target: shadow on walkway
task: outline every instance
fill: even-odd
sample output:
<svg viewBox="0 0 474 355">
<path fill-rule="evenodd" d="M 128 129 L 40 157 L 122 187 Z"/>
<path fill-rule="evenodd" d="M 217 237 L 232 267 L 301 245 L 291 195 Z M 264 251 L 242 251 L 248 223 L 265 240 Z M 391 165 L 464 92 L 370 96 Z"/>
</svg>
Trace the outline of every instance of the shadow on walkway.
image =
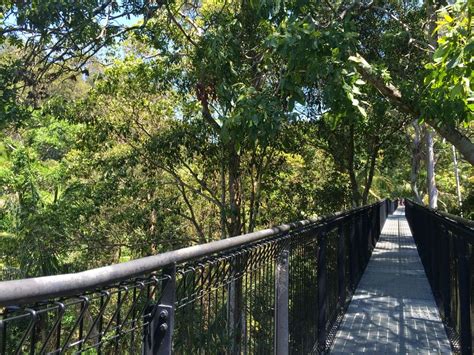
<svg viewBox="0 0 474 355">
<path fill-rule="evenodd" d="M 420 259 L 404 213 L 404 207 L 399 207 L 393 215 L 388 217 L 379 240 L 337 333 L 332 349 L 331 354 L 364 353 L 392 353 L 396 354 L 419 353 L 451 353 L 451 348 Z"/>
</svg>

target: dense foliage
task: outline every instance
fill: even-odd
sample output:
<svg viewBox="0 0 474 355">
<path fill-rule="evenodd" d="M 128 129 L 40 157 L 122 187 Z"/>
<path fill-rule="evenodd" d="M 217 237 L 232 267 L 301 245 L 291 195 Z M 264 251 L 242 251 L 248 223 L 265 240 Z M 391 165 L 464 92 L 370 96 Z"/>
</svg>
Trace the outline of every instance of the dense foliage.
<svg viewBox="0 0 474 355">
<path fill-rule="evenodd" d="M 435 140 L 437 187 L 439 191 L 439 208 L 472 217 L 474 202 L 473 150 L 473 70 L 472 2 L 466 1 L 443 7 L 428 1 L 233 1 L 170 2 L 90 0 L 78 3 L 65 0 L 5 2 L 0 10 L 0 117 L 2 137 L 0 145 L 0 263 L 6 277 L 33 276 L 81 270 L 249 232 L 262 227 L 358 206 L 386 197 L 413 197 L 427 203 L 426 134 L 430 125 L 437 133 Z M 452 145 L 456 146 L 462 207 L 458 200 Z"/>
</svg>

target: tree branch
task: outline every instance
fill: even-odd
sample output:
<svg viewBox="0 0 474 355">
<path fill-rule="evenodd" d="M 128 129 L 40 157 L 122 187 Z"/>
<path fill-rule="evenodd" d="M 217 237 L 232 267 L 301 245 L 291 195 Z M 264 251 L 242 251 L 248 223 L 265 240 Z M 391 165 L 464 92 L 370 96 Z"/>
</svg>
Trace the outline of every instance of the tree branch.
<svg viewBox="0 0 474 355">
<path fill-rule="evenodd" d="M 192 45 L 196 47 L 197 45 L 197 44 L 186 32 L 176 19 L 174 15 L 168 5 L 169 4 L 166 4 L 166 8 L 168 12 L 170 18 L 173 23 L 177 26 L 180 31 L 184 36 Z"/>
<path fill-rule="evenodd" d="M 409 114 L 415 119 L 419 119 L 421 115 L 419 109 L 404 100 L 403 99 L 400 90 L 392 84 L 386 82 L 375 74 L 372 67 L 359 53 L 350 58 L 356 65 L 357 70 L 365 81 L 372 85 L 376 89 L 402 112 Z M 438 121 L 431 117 L 424 117 L 425 121 L 439 134 L 457 148 L 458 150 L 471 165 L 474 165 L 474 145 L 469 138 L 462 133 L 453 125 Z"/>
<path fill-rule="evenodd" d="M 181 194 L 185 203 L 188 208 L 191 215 L 192 216 L 189 216 L 179 213 L 178 214 L 183 217 L 187 219 L 192 223 L 196 230 L 199 236 L 201 243 L 206 243 L 207 241 L 202 229 L 202 228 L 198 222 L 195 215 L 194 210 L 187 196 L 186 191 L 184 187 L 184 185 L 180 184 L 179 187 Z"/>
</svg>

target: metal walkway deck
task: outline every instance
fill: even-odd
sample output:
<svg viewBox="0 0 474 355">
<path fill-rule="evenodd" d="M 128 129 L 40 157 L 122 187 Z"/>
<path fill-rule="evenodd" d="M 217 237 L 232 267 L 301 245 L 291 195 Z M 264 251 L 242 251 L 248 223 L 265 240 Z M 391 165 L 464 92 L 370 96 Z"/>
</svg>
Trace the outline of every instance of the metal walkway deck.
<svg viewBox="0 0 474 355">
<path fill-rule="evenodd" d="M 404 208 L 400 207 L 392 216 L 388 217 L 379 240 L 337 333 L 332 349 L 331 354 L 364 353 L 396 353 L 400 354 L 415 353 L 451 353 L 451 348 L 420 259 L 404 213 Z"/>
</svg>

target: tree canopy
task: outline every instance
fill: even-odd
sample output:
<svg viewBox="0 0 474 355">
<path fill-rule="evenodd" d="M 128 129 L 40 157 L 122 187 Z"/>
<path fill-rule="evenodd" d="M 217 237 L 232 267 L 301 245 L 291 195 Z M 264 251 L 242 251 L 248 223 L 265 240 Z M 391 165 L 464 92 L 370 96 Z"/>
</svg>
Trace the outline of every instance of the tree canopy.
<svg viewBox="0 0 474 355">
<path fill-rule="evenodd" d="M 472 218 L 474 146 L 471 140 L 473 132 L 473 2 L 461 1 L 451 4 L 430 1 L 283 1 L 181 1 L 93 0 L 74 2 L 66 0 L 4 1 L 0 9 L 0 118 L 2 133 L 0 148 L 0 267 L 18 276 L 32 276 L 79 270 L 245 233 L 262 227 L 358 206 L 386 197 L 411 197 L 426 203 L 430 195 L 429 167 L 435 167 L 440 208 Z M 453 168 L 452 145 L 459 161 Z M 434 148 L 435 161 L 429 160 L 429 147 Z M 459 173 L 461 185 L 457 186 L 454 169 Z M 433 129 L 436 133 L 434 143 L 428 139 Z"/>
</svg>

